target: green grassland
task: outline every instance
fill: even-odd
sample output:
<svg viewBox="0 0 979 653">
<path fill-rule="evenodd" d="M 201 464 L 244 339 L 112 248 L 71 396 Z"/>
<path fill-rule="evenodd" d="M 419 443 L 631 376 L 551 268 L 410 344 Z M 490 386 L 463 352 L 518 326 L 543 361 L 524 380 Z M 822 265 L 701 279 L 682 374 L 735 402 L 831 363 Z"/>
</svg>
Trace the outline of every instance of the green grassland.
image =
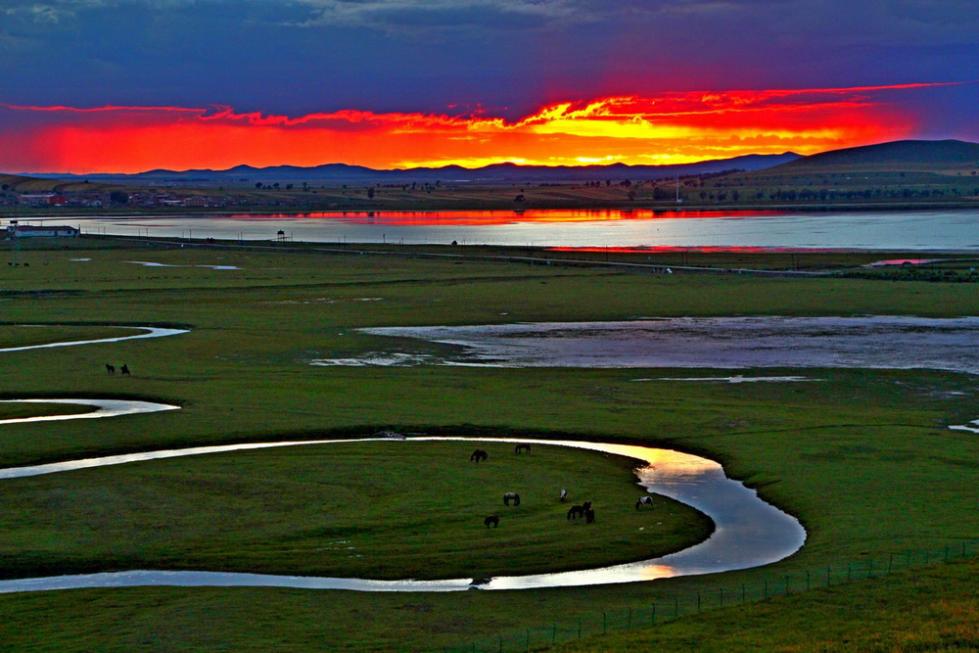
<svg viewBox="0 0 979 653">
<path fill-rule="evenodd" d="M 541 625 L 605 607 L 632 606 L 664 596 L 844 560 L 970 540 L 979 536 L 974 489 L 979 478 L 979 440 L 945 427 L 979 417 L 979 381 L 971 376 L 924 370 L 807 370 L 819 383 L 722 385 L 632 383 L 644 370 L 409 368 L 316 368 L 309 360 L 391 349 L 391 340 L 358 333 L 356 327 L 559 320 L 627 319 L 641 316 L 906 314 L 948 316 L 979 315 L 979 297 L 971 284 L 834 278 L 763 278 L 738 275 L 659 275 L 503 263 L 295 253 L 100 248 L 86 264 L 70 262 L 62 249 L 23 251 L 30 268 L 0 267 L 0 308 L 5 324 L 188 324 L 192 332 L 167 338 L 0 355 L 0 395 L 143 397 L 180 404 L 180 411 L 99 420 L 0 427 L 0 465 L 11 466 L 83 456 L 195 444 L 338 435 L 369 435 L 384 427 L 405 432 L 560 435 L 656 444 L 707 455 L 724 463 L 728 474 L 758 488 L 763 498 L 799 516 L 809 535 L 799 554 L 765 569 L 616 586 L 502 593 L 378 594 L 251 589 L 131 589 L 0 596 L 0 639 L 34 650 L 418 650 L 454 645 L 504 630 Z M 18 511 L 16 537 L 0 533 L 0 574 L 6 576 L 56 558 L 64 566 L 94 565 L 107 550 L 156 518 L 163 532 L 179 521 L 187 535 L 154 536 L 128 553 L 176 567 L 197 555 L 229 568 L 315 568 L 319 563 L 245 537 L 246 515 L 218 541 L 196 547 L 191 539 L 207 521 L 184 510 L 197 495 L 203 514 L 219 510 L 213 498 L 232 492 L 233 476 L 221 466 L 238 466 L 277 483 L 315 473 L 316 460 L 354 473 L 357 466 L 312 447 L 277 453 L 261 452 L 91 470 L 22 482 L 13 496 L 36 492 L 23 506 L 54 504 L 64 524 Z M 87 522 L 70 501 L 81 494 L 117 507 L 120 523 L 104 540 L 82 530 Z M 588 551 L 589 561 L 632 554 L 634 542 L 603 521 Z M 521 534 L 541 548 L 521 561 L 528 568 L 542 551 L 563 565 L 579 543 L 570 539 L 561 553 L 549 527 Z M 626 469 L 606 463 L 608 473 L 578 480 L 607 484 L 602 493 L 635 493 Z M 201 268 L 141 268 L 126 260 L 239 265 L 241 270 L 217 271 Z M 443 540 L 431 542 L 448 565 L 465 566 L 452 549 L 461 532 L 454 525 Z M 274 502 L 301 521 L 311 516 L 285 484 Z M 241 508 L 260 503 L 267 490 L 243 479 L 250 491 L 234 501 Z M 128 361 L 133 378 L 107 377 L 104 360 Z M 289 523 L 261 525 L 271 542 L 305 525 Z M 446 482 L 464 472 L 453 453 L 451 465 L 425 476 Z M 577 470 L 594 467 L 588 455 L 568 453 L 566 464 Z M 817 617 L 830 633 L 843 616 L 820 610 Z M 124 503 L 125 489 L 139 486 L 139 503 Z M 321 567 L 341 571 L 345 561 L 326 557 Z M 412 564 L 393 551 L 387 569 Z M 895 576 L 895 597 L 914 588 Z M 31 529 L 46 529 L 49 539 L 34 543 Z M 23 633 L 23 623 L 43 622 L 43 626 Z M 350 561 L 351 575 L 366 563 Z"/>
<path fill-rule="evenodd" d="M 952 652 L 979 650 L 979 591 L 976 586 L 979 563 L 974 559 L 967 562 L 913 570 L 893 576 L 823 589 L 745 606 L 723 609 L 630 633 L 588 638 L 584 641 L 555 649 L 566 653 L 601 650 L 653 650 L 746 653 L 762 650 L 801 653 L 833 651 L 929 651 Z"/>
<path fill-rule="evenodd" d="M 0 420 L 17 419 L 40 416 L 79 414 L 93 411 L 92 407 L 79 405 L 69 405 L 53 403 L 0 403 Z"/>
<path fill-rule="evenodd" d="M 671 552 L 705 539 L 712 527 L 709 520 L 686 506 L 658 496 L 652 510 L 633 508 L 639 494 L 629 460 L 553 447 L 537 447 L 533 455 L 514 455 L 511 444 L 479 444 L 491 454 L 487 463 L 469 464 L 472 443 L 384 443 L 322 445 L 306 449 L 257 451 L 89 470 L 71 476 L 69 487 L 63 477 L 49 476 L 5 482 L 0 504 L 6 530 L 0 548 L 4 573 L 10 577 L 142 568 L 199 569 L 289 574 L 381 578 L 474 578 L 592 567 L 611 561 L 624 562 Z M 565 519 L 569 505 L 557 501 L 560 488 L 569 486 L 572 503 L 592 499 L 601 521 L 591 525 Z M 523 499 L 519 507 L 504 508 L 502 494 L 516 489 Z M 496 514 L 501 520 L 498 528 L 485 528 L 483 517 Z"/>
</svg>

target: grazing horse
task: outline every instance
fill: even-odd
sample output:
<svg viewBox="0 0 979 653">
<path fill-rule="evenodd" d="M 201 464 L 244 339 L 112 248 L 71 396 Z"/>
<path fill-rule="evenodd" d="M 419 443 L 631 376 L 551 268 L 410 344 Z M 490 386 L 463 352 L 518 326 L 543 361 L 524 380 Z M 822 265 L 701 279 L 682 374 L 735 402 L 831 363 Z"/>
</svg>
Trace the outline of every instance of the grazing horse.
<svg viewBox="0 0 979 653">
<path fill-rule="evenodd" d="M 562 488 L 560 492 L 559 501 L 563 503 L 566 502 L 567 497 L 568 493 L 566 489 Z"/>
<path fill-rule="evenodd" d="M 109 375 L 114 375 L 115 373 L 115 366 L 112 365 L 106 362 L 105 367 L 108 374 Z"/>
<path fill-rule="evenodd" d="M 511 500 L 515 507 L 520 505 L 520 495 L 515 492 L 508 492 L 503 495 L 504 506 L 510 506 Z"/>
<path fill-rule="evenodd" d="M 130 375 L 130 370 L 127 364 L 123 364 L 121 367 L 121 374 L 124 375 Z"/>
<path fill-rule="evenodd" d="M 485 450 L 477 449 L 471 454 L 469 461 L 477 463 L 484 461 L 488 459 L 488 454 Z"/>
<path fill-rule="evenodd" d="M 491 525 L 495 528 L 498 527 L 499 521 L 499 517 L 496 515 L 489 515 L 484 520 L 484 524 L 488 529 Z"/>
<path fill-rule="evenodd" d="M 653 505 L 652 497 L 649 495 L 642 496 L 636 501 L 635 506 L 636 510 L 639 510 L 641 506 L 648 506 L 652 509 Z"/>
<path fill-rule="evenodd" d="M 520 443 L 515 446 L 514 451 L 517 454 L 521 454 L 524 450 L 529 454 L 531 453 L 531 445 L 528 443 Z"/>
<path fill-rule="evenodd" d="M 584 503 L 581 505 L 575 505 L 570 508 L 567 514 L 567 520 L 575 520 L 579 517 L 586 516 L 588 511 L 591 510 L 592 503 L 589 501 Z"/>
<path fill-rule="evenodd" d="M 593 523 L 595 520 L 595 511 L 590 508 L 585 511 L 585 515 L 586 523 L 589 524 Z"/>
</svg>

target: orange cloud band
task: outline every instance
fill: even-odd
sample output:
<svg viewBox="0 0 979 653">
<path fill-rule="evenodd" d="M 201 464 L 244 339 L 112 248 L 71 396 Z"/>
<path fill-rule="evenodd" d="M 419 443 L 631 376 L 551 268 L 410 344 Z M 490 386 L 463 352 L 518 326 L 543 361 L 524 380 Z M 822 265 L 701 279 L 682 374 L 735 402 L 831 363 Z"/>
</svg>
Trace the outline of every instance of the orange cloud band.
<svg viewBox="0 0 979 653">
<path fill-rule="evenodd" d="M 805 154 L 908 136 L 919 126 L 916 115 L 900 108 L 899 95 L 945 84 L 908 84 L 841 88 L 742 90 L 661 93 L 656 95 L 602 97 L 587 101 L 554 103 L 516 120 L 484 115 L 461 116 L 419 113 L 379 113 L 351 109 L 296 117 L 237 112 L 226 106 L 212 108 L 116 106 L 92 107 L 0 105 L 0 171 L 133 172 L 151 169 L 227 168 L 240 164 L 259 166 L 287 164 L 305 166 L 337 162 L 387 168 L 457 164 L 470 167 L 503 162 L 544 165 L 627 164 L 672 164 L 758 153 L 779 153 L 790 150 Z"/>
</svg>

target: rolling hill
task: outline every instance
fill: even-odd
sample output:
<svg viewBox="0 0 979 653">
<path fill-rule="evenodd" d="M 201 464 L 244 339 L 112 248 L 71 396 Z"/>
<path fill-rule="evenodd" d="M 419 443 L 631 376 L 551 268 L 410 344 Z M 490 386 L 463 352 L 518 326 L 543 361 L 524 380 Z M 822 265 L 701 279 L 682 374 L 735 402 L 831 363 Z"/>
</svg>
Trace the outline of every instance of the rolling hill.
<svg viewBox="0 0 979 653">
<path fill-rule="evenodd" d="M 61 173 L 32 174 L 33 177 L 161 185 L 246 185 L 259 182 L 306 182 L 319 184 L 443 182 L 492 184 L 541 182 L 545 183 L 598 181 L 631 179 L 635 181 L 668 178 L 676 175 L 711 174 L 734 170 L 747 171 L 766 169 L 797 159 L 799 155 L 789 152 L 776 155 L 751 155 L 678 165 L 632 165 L 618 164 L 595 166 L 528 166 L 505 163 L 470 169 L 459 166 L 383 170 L 339 163 L 305 167 L 283 165 L 261 168 L 242 165 L 223 170 L 154 170 L 133 174 L 107 174 L 73 175 Z"/>
<path fill-rule="evenodd" d="M 943 172 L 947 171 L 972 170 L 979 168 L 979 144 L 957 140 L 926 141 L 922 140 L 903 140 L 866 146 L 835 150 L 800 158 L 770 169 L 770 173 L 786 173 L 795 174 L 809 172 L 850 171 L 889 171 L 898 170 Z"/>
</svg>

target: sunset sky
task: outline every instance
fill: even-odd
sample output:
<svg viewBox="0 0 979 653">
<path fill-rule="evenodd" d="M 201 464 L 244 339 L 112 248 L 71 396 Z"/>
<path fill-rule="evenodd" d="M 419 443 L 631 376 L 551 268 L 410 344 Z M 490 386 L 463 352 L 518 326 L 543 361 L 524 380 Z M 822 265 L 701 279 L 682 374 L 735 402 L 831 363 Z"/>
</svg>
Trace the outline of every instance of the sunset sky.
<svg viewBox="0 0 979 653">
<path fill-rule="evenodd" d="M 475 166 L 506 161 L 531 164 L 680 163 L 752 153 L 813 152 L 901 138 L 979 138 L 979 15 L 972 1 L 679 0 L 675 2 L 608 2 L 596 0 L 245 0 L 4 0 L 0 5 L 0 172 L 94 172 L 342 162 L 382 168 L 456 164 Z"/>
</svg>

